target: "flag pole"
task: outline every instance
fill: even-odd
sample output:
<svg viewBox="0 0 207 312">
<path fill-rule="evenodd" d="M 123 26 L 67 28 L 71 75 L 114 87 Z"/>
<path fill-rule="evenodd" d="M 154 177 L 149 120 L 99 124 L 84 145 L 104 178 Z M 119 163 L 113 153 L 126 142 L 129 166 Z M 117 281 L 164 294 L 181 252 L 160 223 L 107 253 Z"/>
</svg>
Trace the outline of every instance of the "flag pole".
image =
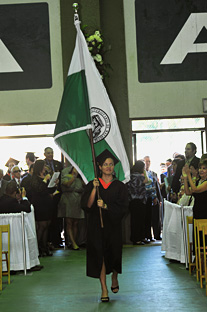
<svg viewBox="0 0 207 312">
<path fill-rule="evenodd" d="M 93 163 L 94 171 L 95 178 L 98 178 L 96 163 L 95 150 L 94 148 L 93 137 L 92 129 L 89 129 L 89 135 L 91 148 L 92 154 L 92 159 Z M 77 25 L 78 23 L 79 27 L 76 28 L 78 32 L 79 30 L 80 32 L 80 24 L 78 12 L 78 3 L 73 3 L 74 15 L 74 24 Z M 84 60 L 83 53 L 82 49 L 79 49 L 80 54 L 80 57 L 81 69 L 85 68 L 84 64 Z M 103 223 L 103 219 L 102 214 L 101 207 L 99 207 L 100 216 L 101 228 L 105 227 L 104 226 Z M 100 199 L 99 188 L 100 187 L 96 187 L 97 191 L 98 199 Z M 80 36 L 78 36 L 79 43 L 80 43 Z M 81 44 L 79 44 L 79 48 L 80 48 Z"/>
</svg>

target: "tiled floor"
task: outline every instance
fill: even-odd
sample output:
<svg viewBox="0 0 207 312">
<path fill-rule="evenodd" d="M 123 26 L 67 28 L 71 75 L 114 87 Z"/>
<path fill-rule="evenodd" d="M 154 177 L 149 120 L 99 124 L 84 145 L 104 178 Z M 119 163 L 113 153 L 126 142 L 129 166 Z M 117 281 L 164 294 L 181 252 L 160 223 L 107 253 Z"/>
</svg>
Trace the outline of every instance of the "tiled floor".
<svg viewBox="0 0 207 312">
<path fill-rule="evenodd" d="M 11 284 L 7 286 L 6 277 L 3 278 L 3 289 L 0 295 L 0 311 L 5 312 L 9 311 L 22 312 L 41 312 L 45 311 L 54 312 L 76 311 L 87 312 L 103 311 L 132 312 L 142 311 L 147 312 L 151 312 L 174 311 L 172 312 L 189 311 L 207 311 L 207 298 L 205 294 L 205 289 L 200 289 L 200 285 L 196 281 L 196 276 L 190 276 L 183 264 L 171 262 L 165 258 L 161 250 L 160 244 L 152 243 L 153 244 L 142 246 L 124 246 L 123 253 L 123 274 L 119 277 L 120 286 L 120 290 L 118 294 L 109 293 L 110 297 L 110 303 L 101 303 L 99 299 L 100 297 L 100 291 L 99 280 L 85 277 L 85 249 L 80 251 L 64 250 L 57 250 L 52 257 L 41 258 L 41 262 L 44 266 L 43 270 L 31 273 L 26 276 L 19 274 L 11 276 Z M 110 290 L 110 276 L 108 276 L 107 281 Z"/>
</svg>

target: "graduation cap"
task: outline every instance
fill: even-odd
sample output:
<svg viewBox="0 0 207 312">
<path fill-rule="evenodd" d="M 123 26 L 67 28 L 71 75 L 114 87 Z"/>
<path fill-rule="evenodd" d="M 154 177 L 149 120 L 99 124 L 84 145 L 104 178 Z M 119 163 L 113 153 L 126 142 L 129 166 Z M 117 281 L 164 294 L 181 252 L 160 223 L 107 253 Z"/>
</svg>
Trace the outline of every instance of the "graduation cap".
<svg viewBox="0 0 207 312">
<path fill-rule="evenodd" d="M 115 166 L 119 161 L 108 149 L 105 149 L 103 152 L 96 157 L 96 161 L 98 165 L 102 165 L 107 158 L 109 158 L 113 159 L 114 163 Z"/>
<path fill-rule="evenodd" d="M 10 163 L 14 163 L 14 165 L 18 165 L 19 161 L 10 157 L 6 164 L 5 163 L 6 168 L 7 166 L 8 168 Z"/>
</svg>

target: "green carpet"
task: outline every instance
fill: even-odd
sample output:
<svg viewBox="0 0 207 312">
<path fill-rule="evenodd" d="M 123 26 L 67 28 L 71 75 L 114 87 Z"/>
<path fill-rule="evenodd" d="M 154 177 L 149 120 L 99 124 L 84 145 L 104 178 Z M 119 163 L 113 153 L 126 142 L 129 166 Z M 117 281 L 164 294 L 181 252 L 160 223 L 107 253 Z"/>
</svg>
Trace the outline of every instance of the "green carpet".
<svg viewBox="0 0 207 312">
<path fill-rule="evenodd" d="M 100 293 L 101 295 L 99 280 L 85 277 L 85 257 L 86 253 L 85 249 L 79 251 L 65 250 L 55 250 L 53 257 L 40 258 L 41 264 L 45 266 L 41 271 L 29 273 L 26 277 L 21 273 L 11 276 L 11 284 L 7 285 L 7 278 L 3 276 L 3 289 L 0 293 L 0 311 L 5 312 L 9 311 L 22 312 L 66 312 L 70 311 L 87 312 L 104 311 L 131 312 L 142 311 L 147 312 L 178 311 L 207 311 L 207 298 L 205 294 L 205 288 L 200 290 L 200 286 L 196 279 L 195 275 L 191 277 L 183 264 L 171 262 L 165 258 L 161 250 L 160 244 L 152 243 L 153 244 L 142 246 L 124 246 L 123 251 L 123 274 L 119 276 L 120 290 L 118 294 L 109 293 L 110 299 L 110 303 L 100 303 Z M 107 278 L 108 290 L 111 286 L 110 275 Z"/>
</svg>

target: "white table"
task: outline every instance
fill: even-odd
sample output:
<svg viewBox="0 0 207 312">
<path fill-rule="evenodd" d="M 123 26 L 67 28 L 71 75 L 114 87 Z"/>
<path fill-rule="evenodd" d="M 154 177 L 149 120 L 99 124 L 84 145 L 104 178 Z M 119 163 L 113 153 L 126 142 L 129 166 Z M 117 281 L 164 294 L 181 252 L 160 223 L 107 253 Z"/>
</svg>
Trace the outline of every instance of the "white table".
<svg viewBox="0 0 207 312">
<path fill-rule="evenodd" d="M 38 257 L 38 247 L 37 242 L 35 222 L 34 213 L 34 209 L 32 206 L 32 211 L 29 213 L 24 212 L 20 213 L 0 214 L 0 225 L 10 224 L 10 270 L 18 271 L 23 269 L 26 275 L 26 269 L 29 269 L 35 266 L 40 264 Z M 7 251 L 7 234 L 4 232 L 2 242 L 2 249 Z M 3 263 L 3 271 L 7 270 L 6 269 L 6 265 L 7 264 Z"/>
<path fill-rule="evenodd" d="M 182 206 L 169 202 L 165 200 L 164 203 L 164 220 L 163 224 L 162 243 L 162 251 L 165 251 L 165 258 L 176 260 L 186 264 L 186 267 L 188 267 L 187 239 L 186 216 L 193 216 L 193 211 L 191 206 Z M 193 232 L 191 226 L 190 231 L 190 241 L 194 240 L 193 239 Z"/>
</svg>

